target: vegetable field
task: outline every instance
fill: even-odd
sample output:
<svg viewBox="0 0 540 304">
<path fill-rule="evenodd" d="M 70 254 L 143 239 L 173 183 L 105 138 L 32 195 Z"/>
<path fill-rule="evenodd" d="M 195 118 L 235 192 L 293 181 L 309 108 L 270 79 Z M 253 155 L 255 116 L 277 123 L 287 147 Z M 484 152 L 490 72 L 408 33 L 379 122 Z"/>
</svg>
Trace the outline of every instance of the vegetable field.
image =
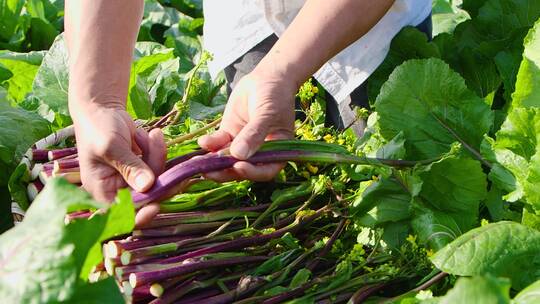
<svg viewBox="0 0 540 304">
<path fill-rule="evenodd" d="M 239 181 L 220 183 L 202 178 L 203 173 L 230 168 L 237 161 L 225 151 L 207 153 L 197 145 L 197 138 L 216 129 L 227 100 L 225 77 L 210 78 L 206 64 L 213 57 L 202 49 L 203 25 L 202 0 L 147 0 L 132 64 L 127 107 L 140 129 L 162 128 L 167 140 L 167 169 L 146 194 L 127 189 L 120 190 L 113 204 L 96 202 L 81 188 L 77 150 L 68 109 L 68 54 L 62 33 L 64 1 L 46 0 L 0 0 L 0 242 L 0 298 L 3 303 L 360 303 L 540 303 L 540 0 L 433 0 L 433 40 L 412 26 L 403 29 L 393 40 L 388 56 L 368 81 L 369 109 L 357 109 L 358 119 L 368 120 L 364 136 L 358 137 L 351 129 L 337 130 L 325 124 L 325 90 L 309 79 L 297 92 L 301 107 L 296 124 L 296 140 L 266 142 L 248 162 L 255 163 L 285 162 L 287 166 L 270 182 Z M 150 202 L 159 202 L 160 213 L 147 226 L 135 227 L 135 211 Z"/>
</svg>

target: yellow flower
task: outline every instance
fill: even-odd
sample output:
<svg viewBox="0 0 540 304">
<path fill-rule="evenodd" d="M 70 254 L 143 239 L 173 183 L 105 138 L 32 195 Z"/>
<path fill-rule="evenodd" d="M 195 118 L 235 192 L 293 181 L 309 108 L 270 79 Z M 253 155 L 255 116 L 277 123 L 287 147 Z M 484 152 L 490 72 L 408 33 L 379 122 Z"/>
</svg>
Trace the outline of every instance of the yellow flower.
<svg viewBox="0 0 540 304">
<path fill-rule="evenodd" d="M 334 136 L 330 134 L 326 134 L 323 138 L 327 143 L 333 143 L 335 141 Z"/>
<path fill-rule="evenodd" d="M 416 244 L 416 241 L 417 237 L 413 235 L 408 235 L 408 237 L 406 239 L 409 243 L 414 244 Z"/>
<path fill-rule="evenodd" d="M 434 251 L 432 249 L 428 249 L 426 252 L 426 256 L 429 257 L 433 256 L 434 255 Z"/>
<path fill-rule="evenodd" d="M 485 226 L 489 224 L 489 221 L 486 219 L 482 219 L 481 222 L 481 226 Z"/>
<path fill-rule="evenodd" d="M 338 144 L 340 145 L 344 145 L 345 143 L 345 139 L 341 138 L 339 139 L 338 140 Z"/>
<path fill-rule="evenodd" d="M 305 165 L 309 172 L 313 173 L 311 174 L 316 174 L 318 171 L 318 167 L 312 165 L 308 163 Z"/>
<path fill-rule="evenodd" d="M 312 92 L 316 94 L 320 91 L 319 90 L 317 86 L 313 86 L 312 88 Z"/>
</svg>

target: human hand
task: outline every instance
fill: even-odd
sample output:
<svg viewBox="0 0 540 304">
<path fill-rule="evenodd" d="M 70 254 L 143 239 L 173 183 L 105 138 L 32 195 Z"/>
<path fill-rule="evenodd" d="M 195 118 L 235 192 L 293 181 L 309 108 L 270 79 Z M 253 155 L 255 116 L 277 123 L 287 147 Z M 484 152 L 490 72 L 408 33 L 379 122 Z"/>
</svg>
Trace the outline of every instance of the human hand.
<svg viewBox="0 0 540 304">
<path fill-rule="evenodd" d="M 86 108 L 70 109 L 74 120 L 81 174 L 81 180 L 85 189 L 92 194 L 95 200 L 109 202 L 114 200 L 118 189 L 128 186 L 140 192 L 146 191 L 153 185 L 155 177 L 163 171 L 166 155 L 166 148 L 161 130 L 157 129 L 153 130 L 149 133 L 141 129 L 137 129 L 129 114 L 120 106 L 107 107 L 102 105 L 85 105 Z M 150 221 L 159 210 L 159 206 L 155 204 L 146 206 L 137 212 L 136 225 L 142 225 Z"/>
<path fill-rule="evenodd" d="M 210 151 L 217 151 L 230 145 L 230 152 L 233 157 L 241 160 L 245 160 L 254 154 L 265 140 L 288 139 L 292 138 L 294 133 L 294 97 L 297 89 L 294 84 L 281 77 L 260 69 L 256 70 L 242 78 L 234 89 L 227 103 L 219 130 L 212 134 L 201 137 L 198 142 L 201 147 Z M 245 179 L 256 181 L 266 181 L 271 179 L 283 168 L 284 164 L 253 165 L 247 162 L 237 162 L 233 168 L 219 172 L 208 173 L 206 176 L 217 181 L 223 181 Z"/>
</svg>

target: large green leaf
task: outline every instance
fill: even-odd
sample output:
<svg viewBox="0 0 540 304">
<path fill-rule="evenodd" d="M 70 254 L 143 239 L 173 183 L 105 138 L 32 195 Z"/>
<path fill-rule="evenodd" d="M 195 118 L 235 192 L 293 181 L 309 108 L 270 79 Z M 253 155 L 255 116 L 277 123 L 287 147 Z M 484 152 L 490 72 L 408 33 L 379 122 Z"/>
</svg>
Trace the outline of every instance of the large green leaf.
<svg viewBox="0 0 540 304">
<path fill-rule="evenodd" d="M 381 133 L 388 141 L 402 131 L 405 137 L 408 158 L 419 159 L 439 156 L 449 151 L 452 144 L 458 141 L 473 151 L 477 151 L 485 133 L 490 129 L 494 117 L 488 105 L 467 88 L 463 79 L 446 64 L 438 59 L 429 59 L 425 60 L 410 60 L 394 70 L 389 79 L 383 86 L 375 104 L 376 109 L 379 115 L 379 125 Z"/>
<path fill-rule="evenodd" d="M 511 284 L 508 280 L 496 278 L 489 276 L 483 277 L 479 276 L 468 278 L 459 278 L 455 285 L 445 296 L 426 301 L 426 303 L 437 303 L 441 304 L 462 303 L 489 304 L 509 304 L 510 302 L 509 293 Z"/>
<path fill-rule="evenodd" d="M 379 93 L 382 86 L 394 69 L 407 60 L 414 59 L 421 59 L 434 57 L 436 58 L 440 58 L 439 50 L 436 45 L 428 41 L 426 34 L 413 27 L 405 27 L 393 38 L 389 52 L 382 64 L 378 67 L 368 80 L 368 93 L 370 102 L 374 102 Z"/>
<path fill-rule="evenodd" d="M 486 176 L 483 172 L 479 162 L 466 158 L 449 157 L 424 168 L 420 168 L 414 172 L 391 178 L 382 178 L 378 181 L 371 183 L 352 204 L 351 213 L 355 222 L 363 226 L 387 228 L 394 224 L 407 220 L 412 226 L 413 232 L 419 237 L 419 241 L 434 249 L 439 249 L 476 225 L 478 218 L 479 203 L 486 197 Z"/>
<path fill-rule="evenodd" d="M 504 39 L 514 30 L 519 29 L 524 27 L 527 28 L 532 26 L 540 16 L 540 2 L 533 0 L 489 0 L 480 8 L 476 22 L 477 26 L 484 34 L 491 36 L 486 38 Z"/>
<path fill-rule="evenodd" d="M 540 303 L 540 281 L 537 281 L 524 289 L 519 293 L 515 296 L 514 300 L 513 300 L 515 304 L 527 304 Z"/>
<path fill-rule="evenodd" d="M 526 108 L 514 108 L 508 115 L 506 120 L 496 135 L 496 139 L 492 144 L 492 148 L 496 161 L 512 174 L 515 179 L 514 200 L 522 198 L 534 207 L 537 212 L 540 211 L 540 189 L 538 185 L 540 181 L 540 109 L 536 108 L 524 109 Z M 500 173 L 493 173 L 500 177 L 504 171 Z M 508 177 L 504 179 L 511 182 Z"/>
<path fill-rule="evenodd" d="M 100 261 L 99 248 L 102 239 L 130 232 L 134 224 L 134 208 L 127 192 L 110 207 L 107 213 L 94 216 L 89 219 L 78 220 L 66 225 L 64 221 L 66 213 L 91 208 L 104 208 L 108 205 L 93 201 L 88 194 L 61 179 L 55 179 L 50 182 L 29 209 L 23 222 L 0 237 L 0 295 L 5 303 L 42 303 L 65 302 L 96 302 L 100 299 L 108 298 L 112 301 L 121 301 L 120 293 L 113 280 L 108 280 L 99 284 L 99 292 L 86 281 L 89 271 L 88 265 L 95 265 Z"/>
<path fill-rule="evenodd" d="M 48 122 L 43 119 L 36 114 L 17 108 L 13 108 L 4 103 L 0 102 L 0 137 L 0 186 L 6 186 L 10 175 L 19 162 L 22 156 L 33 143 L 49 134 L 51 131 Z"/>
<path fill-rule="evenodd" d="M 487 180 L 479 162 L 468 158 L 457 158 L 451 157 L 439 162 L 432 164 L 428 171 L 420 173 L 420 177 L 423 182 L 420 196 L 436 202 L 432 207 L 441 211 L 458 212 L 467 212 L 474 216 L 478 215 L 477 214 L 479 202 L 485 198 L 487 194 Z"/>
<path fill-rule="evenodd" d="M 40 104 L 44 107 L 43 112 L 54 112 L 53 121 L 58 114 L 62 117 L 57 121 L 64 121 L 56 124 L 60 127 L 71 124 L 71 120 L 65 118 L 69 117 L 68 102 L 68 87 L 69 83 L 68 66 L 68 56 L 67 47 L 63 35 L 59 35 L 56 39 L 52 46 L 45 56 L 34 80 L 33 87 L 33 95 L 39 99 Z"/>
<path fill-rule="evenodd" d="M 423 172 L 419 172 L 419 177 L 423 181 L 421 190 L 415 202 L 414 214 L 412 225 L 421 242 L 429 244 L 430 247 L 438 250 L 457 237 L 475 226 L 478 221 L 479 204 L 487 196 L 487 180 L 479 162 L 471 159 L 450 157 L 431 165 Z"/>
<path fill-rule="evenodd" d="M 0 65 L 7 69 L 11 74 L 2 84 L 2 79 L 0 79 L 0 83 L 7 88 L 9 99 L 14 103 L 18 103 L 22 101 L 28 93 L 32 92 L 32 84 L 35 76 L 42 61 L 43 56 L 43 52 L 17 53 L 6 51 L 0 53 Z"/>
<path fill-rule="evenodd" d="M 511 278 L 514 287 L 520 289 L 540 278 L 540 257 L 538 253 L 540 249 L 540 232 L 526 226 L 513 222 L 498 222 L 474 229 L 461 236 L 438 252 L 431 258 L 436 267 L 446 272 L 456 275 L 466 276 L 491 274 L 491 275 Z"/>
<path fill-rule="evenodd" d="M 536 107 L 540 106 L 540 21 L 535 24 L 534 28 L 530 30 L 524 41 L 524 48 L 523 58 L 518 72 L 515 91 L 513 95 L 512 106 L 515 107 Z"/>
</svg>

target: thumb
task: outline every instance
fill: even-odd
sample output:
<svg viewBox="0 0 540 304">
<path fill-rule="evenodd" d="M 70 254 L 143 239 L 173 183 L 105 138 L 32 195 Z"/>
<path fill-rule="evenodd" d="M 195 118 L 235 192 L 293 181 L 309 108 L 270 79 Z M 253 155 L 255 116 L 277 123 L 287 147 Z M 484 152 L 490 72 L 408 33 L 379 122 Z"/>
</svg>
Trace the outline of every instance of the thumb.
<svg viewBox="0 0 540 304">
<path fill-rule="evenodd" d="M 111 164 L 122 176 L 129 186 L 139 192 L 143 192 L 149 189 L 154 184 L 155 176 L 151 168 L 140 158 L 131 151 L 123 151 L 123 153 L 115 156 Z"/>
<path fill-rule="evenodd" d="M 230 151 L 232 156 L 241 160 L 245 160 L 254 154 L 263 143 L 269 131 L 269 124 L 267 120 L 259 117 L 254 117 L 256 118 L 251 119 L 249 123 L 245 125 L 242 129 L 233 140 L 231 144 Z"/>
</svg>

